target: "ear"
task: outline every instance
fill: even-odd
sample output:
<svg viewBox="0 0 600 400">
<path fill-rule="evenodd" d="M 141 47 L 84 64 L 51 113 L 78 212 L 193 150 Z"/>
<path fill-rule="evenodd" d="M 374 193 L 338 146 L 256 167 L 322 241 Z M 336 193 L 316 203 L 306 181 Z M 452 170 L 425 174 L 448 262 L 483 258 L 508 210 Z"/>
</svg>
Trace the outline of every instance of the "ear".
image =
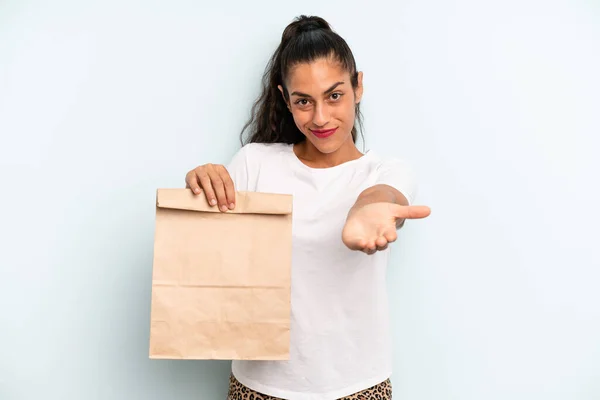
<svg viewBox="0 0 600 400">
<path fill-rule="evenodd" d="M 287 106 L 290 111 L 291 111 L 290 105 L 288 101 L 286 101 L 284 93 L 284 90 L 282 86 L 280 85 L 278 85 L 278 88 L 281 94 L 283 99 Z"/>
<path fill-rule="evenodd" d="M 357 105 L 361 101 L 363 93 L 363 73 L 362 71 L 357 73 L 357 87 L 355 90 L 355 102 Z"/>
</svg>

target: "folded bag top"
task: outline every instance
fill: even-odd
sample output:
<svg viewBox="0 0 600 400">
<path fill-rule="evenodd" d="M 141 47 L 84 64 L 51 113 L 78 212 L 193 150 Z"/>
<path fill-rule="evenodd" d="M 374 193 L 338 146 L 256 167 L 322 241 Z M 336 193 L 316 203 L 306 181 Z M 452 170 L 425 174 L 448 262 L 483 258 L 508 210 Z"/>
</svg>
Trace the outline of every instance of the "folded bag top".
<svg viewBox="0 0 600 400">
<path fill-rule="evenodd" d="M 246 192 L 238 191 L 236 194 L 236 205 L 233 210 L 229 210 L 225 213 L 242 214 L 251 214 L 284 215 L 292 213 L 292 196 L 285 194 L 279 194 L 255 192 Z M 157 189 L 157 207 L 194 211 L 222 213 L 217 206 L 210 206 L 204 193 L 196 195 L 190 189 Z"/>
</svg>

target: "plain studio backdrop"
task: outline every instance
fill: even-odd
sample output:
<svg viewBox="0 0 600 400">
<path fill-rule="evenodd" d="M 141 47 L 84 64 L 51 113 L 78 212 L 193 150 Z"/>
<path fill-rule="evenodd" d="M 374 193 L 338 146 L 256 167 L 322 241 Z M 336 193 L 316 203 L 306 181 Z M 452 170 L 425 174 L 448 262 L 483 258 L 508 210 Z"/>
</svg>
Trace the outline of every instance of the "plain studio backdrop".
<svg viewBox="0 0 600 400">
<path fill-rule="evenodd" d="M 393 249 L 389 286 L 394 335 L 394 398 L 405 400 L 587 400 L 600 399 L 600 330 L 599 181 L 600 4 L 592 0 L 547 1 L 405 0 L 398 2 L 337 1 L 272 2 L 112 1 L 99 2 L 3 0 L 0 6 L 0 399 L 102 400 L 141 399 L 225 399 L 230 362 L 149 360 L 148 349 L 155 196 L 158 187 L 184 187 L 184 173 L 201 163 L 226 163 L 239 147 L 238 134 L 258 93 L 261 74 L 286 25 L 299 14 L 324 16 L 349 43 L 364 74 L 365 148 L 405 158 L 414 166 L 420 181 L 419 203 L 433 207 L 430 219 L 408 222 Z"/>
</svg>

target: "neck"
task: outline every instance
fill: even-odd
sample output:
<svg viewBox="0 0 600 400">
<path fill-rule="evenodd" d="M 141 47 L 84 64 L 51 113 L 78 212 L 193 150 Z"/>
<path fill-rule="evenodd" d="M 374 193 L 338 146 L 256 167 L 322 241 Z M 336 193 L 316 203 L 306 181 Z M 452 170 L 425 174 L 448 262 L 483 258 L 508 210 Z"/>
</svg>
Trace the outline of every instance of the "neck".
<svg viewBox="0 0 600 400">
<path fill-rule="evenodd" d="M 359 158 L 363 155 L 357 148 L 351 138 L 350 136 L 338 149 L 330 153 L 324 153 L 320 151 L 308 140 L 299 143 L 294 146 L 294 151 L 297 157 L 304 163 L 310 167 L 315 168 L 327 168 L 336 166 Z"/>
</svg>

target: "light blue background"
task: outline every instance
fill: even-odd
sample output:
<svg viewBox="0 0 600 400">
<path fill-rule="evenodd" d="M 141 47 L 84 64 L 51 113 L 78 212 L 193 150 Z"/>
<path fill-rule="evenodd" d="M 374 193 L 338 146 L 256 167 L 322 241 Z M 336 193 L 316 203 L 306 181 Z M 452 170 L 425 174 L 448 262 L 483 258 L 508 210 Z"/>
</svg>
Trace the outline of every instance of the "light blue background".
<svg viewBox="0 0 600 400">
<path fill-rule="evenodd" d="M 225 399 L 229 362 L 155 361 L 148 360 L 149 313 L 155 189 L 159 187 L 183 187 L 185 172 L 201 163 L 226 163 L 238 147 L 238 133 L 257 94 L 262 71 L 285 26 L 299 13 L 322 15 L 348 40 L 365 75 L 366 148 L 406 158 L 416 168 L 421 185 L 418 202 L 433 207 L 430 219 L 408 223 L 395 247 L 389 277 L 394 335 L 395 400 L 590 400 L 600 398 L 599 200 L 598 177 L 600 65 L 600 6 L 594 1 L 546 1 L 406 0 L 399 2 L 335 1 L 272 2 L 108 1 L 104 2 L 3 0 L 0 11 L 0 400 Z"/>
</svg>

